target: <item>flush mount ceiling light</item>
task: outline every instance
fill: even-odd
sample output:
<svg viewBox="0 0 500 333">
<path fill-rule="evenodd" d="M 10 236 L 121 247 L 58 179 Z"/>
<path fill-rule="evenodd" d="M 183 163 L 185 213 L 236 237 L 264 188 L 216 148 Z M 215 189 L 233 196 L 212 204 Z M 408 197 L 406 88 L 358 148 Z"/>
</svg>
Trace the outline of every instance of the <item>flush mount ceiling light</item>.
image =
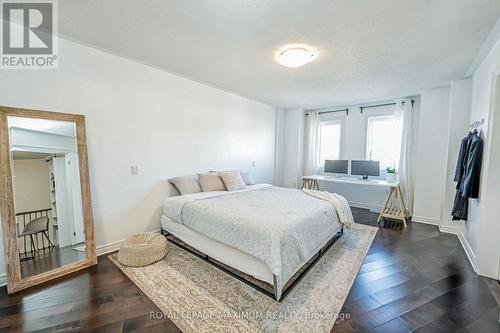
<svg viewBox="0 0 500 333">
<path fill-rule="evenodd" d="M 289 46 L 276 53 L 275 58 L 277 62 L 287 67 L 294 68 L 300 67 L 306 64 L 315 59 L 318 55 L 318 51 L 311 47 L 306 45 L 292 45 L 294 46 Z"/>
</svg>

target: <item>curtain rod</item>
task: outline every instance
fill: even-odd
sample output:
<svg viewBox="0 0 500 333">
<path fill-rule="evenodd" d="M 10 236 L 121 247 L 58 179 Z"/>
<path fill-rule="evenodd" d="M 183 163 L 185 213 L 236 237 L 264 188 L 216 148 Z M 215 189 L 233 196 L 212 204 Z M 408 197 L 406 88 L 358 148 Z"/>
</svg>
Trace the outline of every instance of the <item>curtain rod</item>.
<svg viewBox="0 0 500 333">
<path fill-rule="evenodd" d="M 367 109 L 370 108 L 387 106 L 396 105 L 396 102 L 392 102 L 390 103 L 378 104 L 376 105 L 360 106 L 360 110 L 362 114 L 363 113 L 363 109 Z M 319 114 L 323 114 L 339 112 L 346 112 L 346 115 L 350 114 L 349 113 L 349 108 L 345 108 L 345 109 L 332 110 L 320 111 Z M 411 102 L 413 107 L 415 100 L 412 99 Z M 304 114 L 309 116 L 310 112 L 308 112 Z M 405 101 L 403 101 L 402 104 L 405 104 Z"/>
<path fill-rule="evenodd" d="M 396 105 L 396 102 L 391 102 L 393 103 L 387 103 L 375 105 L 361 106 L 360 108 L 360 112 L 363 113 L 363 109 L 373 108 L 376 107 L 380 107 L 387 106 Z M 413 107 L 415 100 L 412 99 L 411 101 L 412 107 Z M 402 104 L 405 104 L 405 101 L 403 101 Z"/>
<path fill-rule="evenodd" d="M 320 111 L 319 114 L 335 113 L 338 112 L 346 112 L 346 115 L 350 114 L 349 113 L 349 109 L 348 108 L 344 108 L 346 109 L 332 110 Z M 305 114 L 305 115 L 309 115 L 310 113 L 308 112 L 306 113 Z"/>
<path fill-rule="evenodd" d="M 483 119 L 474 122 L 470 124 L 470 128 L 472 129 L 476 128 L 480 126 L 484 123 L 484 118 L 481 118 Z"/>
</svg>

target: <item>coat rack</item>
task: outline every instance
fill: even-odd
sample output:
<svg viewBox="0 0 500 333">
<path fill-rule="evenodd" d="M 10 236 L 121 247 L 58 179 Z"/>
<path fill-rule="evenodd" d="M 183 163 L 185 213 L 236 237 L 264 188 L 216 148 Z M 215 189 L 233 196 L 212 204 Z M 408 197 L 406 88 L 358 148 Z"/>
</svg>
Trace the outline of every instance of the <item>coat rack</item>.
<svg viewBox="0 0 500 333">
<path fill-rule="evenodd" d="M 472 124 L 471 122 L 470 129 L 474 129 L 478 127 L 484 123 L 484 118 L 480 119 L 482 120 L 474 121 Z"/>
</svg>

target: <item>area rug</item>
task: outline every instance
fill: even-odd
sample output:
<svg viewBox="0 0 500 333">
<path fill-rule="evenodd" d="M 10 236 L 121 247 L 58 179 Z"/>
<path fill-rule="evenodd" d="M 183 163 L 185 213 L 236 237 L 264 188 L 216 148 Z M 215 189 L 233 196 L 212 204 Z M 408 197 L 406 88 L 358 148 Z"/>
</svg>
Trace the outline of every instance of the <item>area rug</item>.
<svg viewBox="0 0 500 333">
<path fill-rule="evenodd" d="M 355 224 L 340 238 L 306 274 L 282 302 L 278 302 L 225 273 L 173 244 L 169 243 L 167 256 L 157 263 L 143 267 L 129 267 L 119 264 L 116 258 L 116 253 L 108 256 L 163 312 L 150 314 L 151 320 L 163 320 L 167 317 L 171 320 L 184 332 L 330 332 L 340 312 L 355 278 L 378 229 L 370 226 Z"/>
</svg>

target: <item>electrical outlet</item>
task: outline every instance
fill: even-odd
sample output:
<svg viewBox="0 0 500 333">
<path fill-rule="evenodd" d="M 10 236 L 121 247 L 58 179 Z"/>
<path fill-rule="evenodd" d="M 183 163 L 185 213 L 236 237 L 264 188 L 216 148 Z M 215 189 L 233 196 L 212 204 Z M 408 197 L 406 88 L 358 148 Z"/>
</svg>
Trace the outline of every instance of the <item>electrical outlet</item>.
<svg viewBox="0 0 500 333">
<path fill-rule="evenodd" d="M 136 165 L 131 165 L 131 175 L 138 175 L 138 166 Z"/>
</svg>

